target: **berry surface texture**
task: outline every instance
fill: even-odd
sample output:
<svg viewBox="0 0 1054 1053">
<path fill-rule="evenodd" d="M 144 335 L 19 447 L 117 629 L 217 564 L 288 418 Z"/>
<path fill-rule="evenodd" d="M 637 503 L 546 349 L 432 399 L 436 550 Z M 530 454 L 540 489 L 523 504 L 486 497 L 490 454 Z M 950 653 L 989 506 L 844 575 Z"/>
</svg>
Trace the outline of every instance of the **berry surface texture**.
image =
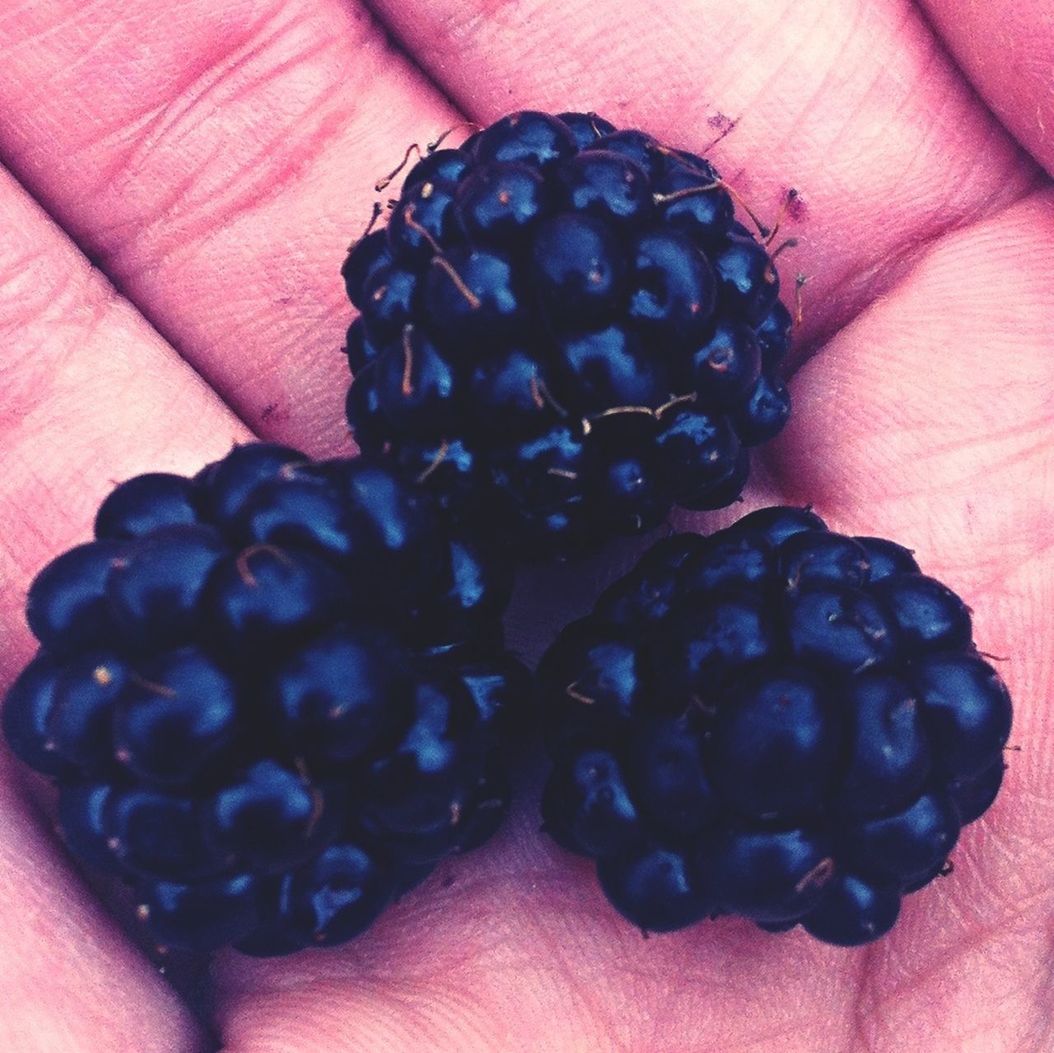
<svg viewBox="0 0 1054 1053">
<path fill-rule="evenodd" d="M 641 532 L 663 521 L 673 506 L 713 510 L 737 500 L 749 475 L 749 449 L 774 438 L 786 421 L 791 407 L 780 369 L 790 344 L 791 316 L 779 299 L 779 277 L 766 245 L 736 218 L 731 192 L 707 159 L 589 114 L 516 112 L 473 134 L 457 148 L 435 148 L 408 169 L 384 227 L 367 232 L 352 248 L 342 269 L 348 296 L 360 313 L 347 331 L 347 356 L 354 375 L 346 410 L 356 440 L 363 450 L 388 450 L 462 519 L 502 523 L 525 553 L 562 556 L 594 548 L 611 535 Z"/>
<path fill-rule="evenodd" d="M 161 473 L 138 476 L 117 487 L 97 511 L 94 540 L 62 554 L 41 571 L 28 591 L 27 619 L 41 650 L 8 691 L 2 725 L 13 752 L 57 784 L 59 829 L 69 850 L 91 869 L 122 879 L 134 888 L 139 918 L 157 946 L 209 951 L 231 943 L 248 954 L 267 956 L 344 942 L 365 930 L 389 903 L 425 878 L 440 859 L 479 845 L 496 830 L 510 802 L 503 745 L 526 692 L 527 671 L 502 649 L 501 615 L 512 584 L 511 573 L 473 541 L 448 535 L 430 500 L 369 458 L 315 462 L 287 446 L 248 443 L 191 478 Z"/>
<path fill-rule="evenodd" d="M 970 611 L 950 589 L 921 573 L 910 551 L 888 540 L 835 534 L 810 510 L 774 507 L 758 510 L 712 536 L 673 535 L 651 548 L 636 568 L 604 592 L 592 614 L 565 629 L 541 662 L 539 676 L 553 766 L 542 801 L 545 829 L 561 846 L 594 859 L 600 884 L 612 905 L 645 932 L 675 930 L 719 914 L 738 914 L 775 933 L 801 926 L 821 941 L 850 947 L 875 940 L 895 925 L 902 898 L 944 874 L 961 829 L 988 809 L 1000 788 L 1011 721 L 1011 702 L 999 675 L 972 643 Z"/>
</svg>

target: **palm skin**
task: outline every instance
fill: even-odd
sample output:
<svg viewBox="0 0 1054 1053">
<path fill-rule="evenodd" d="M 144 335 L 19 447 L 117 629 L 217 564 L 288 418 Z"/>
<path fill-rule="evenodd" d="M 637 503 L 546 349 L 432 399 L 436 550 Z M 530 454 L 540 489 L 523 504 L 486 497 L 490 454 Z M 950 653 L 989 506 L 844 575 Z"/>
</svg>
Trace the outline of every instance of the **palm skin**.
<svg viewBox="0 0 1054 1053">
<path fill-rule="evenodd" d="M 811 501 L 835 528 L 899 538 L 976 609 L 976 639 L 999 663 L 1017 703 L 1009 773 L 1002 797 L 956 848 L 956 873 L 908 899 L 895 933 L 870 949 L 824 948 L 799 933 L 773 938 L 731 918 L 646 941 L 607 907 L 584 865 L 543 840 L 527 792 L 514 819 L 489 846 L 442 869 L 350 947 L 264 963 L 226 954 L 213 961 L 212 1028 L 228 1053 L 339 1053 L 364 1050 L 545 1051 L 1035 1051 L 1051 1048 L 1050 937 L 1054 920 L 1054 783 L 1046 702 L 1054 669 L 1054 217 L 1054 107 L 1048 83 L 1054 21 L 1041 0 L 962 5 L 954 0 L 738 0 L 551 5 L 539 0 L 375 0 L 371 16 L 353 0 L 183 0 L 179 3 L 27 0 L 0 12 L 0 217 L 0 685 L 9 682 L 32 649 L 20 612 L 28 579 L 47 558 L 87 536 L 92 511 L 114 481 L 147 469 L 192 471 L 252 432 L 326 454 L 347 448 L 340 406 L 347 373 L 338 352 L 349 315 L 337 274 L 343 250 L 368 216 L 372 185 L 411 141 L 424 141 L 467 116 L 485 122 L 513 108 L 590 109 L 697 150 L 732 116 L 739 124 L 712 152 L 727 178 L 762 212 L 794 185 L 802 201 L 787 229 L 802 242 L 782 271 L 808 274 L 791 425 L 760 461 L 748 502 Z M 6 761 L 0 786 L 0 1047 L 21 1052 L 200 1051 L 216 1044 L 143 953 L 101 907 L 56 844 L 32 786 Z M 573 612 L 557 573 L 526 582 L 537 650 Z M 701 529 L 723 524 L 732 513 L 699 518 Z M 405 50 L 389 49 L 384 25 Z"/>
</svg>

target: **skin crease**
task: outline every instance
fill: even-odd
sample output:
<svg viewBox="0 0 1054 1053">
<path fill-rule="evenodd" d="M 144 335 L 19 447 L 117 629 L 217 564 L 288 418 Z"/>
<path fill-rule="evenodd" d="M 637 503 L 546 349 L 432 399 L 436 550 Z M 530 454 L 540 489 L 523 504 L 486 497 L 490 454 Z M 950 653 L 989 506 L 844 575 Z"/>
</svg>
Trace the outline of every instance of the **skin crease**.
<svg viewBox="0 0 1054 1053">
<path fill-rule="evenodd" d="M 486 122 L 515 107 L 589 108 L 697 150 L 717 135 L 722 115 L 739 123 L 711 152 L 724 174 L 768 217 L 789 185 L 800 189 L 803 205 L 785 226 L 802 244 L 780 262 L 786 288 L 796 270 L 808 275 L 791 425 L 762 458 L 744 508 L 691 520 L 707 530 L 773 499 L 813 503 L 835 528 L 899 538 L 974 607 L 977 640 L 998 662 L 1016 703 L 1009 774 L 1000 800 L 955 849 L 956 873 L 908 899 L 894 934 L 868 949 L 828 949 L 798 933 L 776 938 L 732 918 L 646 941 L 606 906 L 585 865 L 539 837 L 527 774 L 515 817 L 484 850 L 446 865 L 350 947 L 264 963 L 222 954 L 213 961 L 212 1027 L 227 1053 L 626 1051 L 1029 1053 L 1051 1047 L 1052 936 L 1054 932 L 1054 737 L 1047 703 L 1054 675 L 1054 198 L 1049 135 L 1026 131 L 1048 108 L 1033 27 L 1050 26 L 1041 0 L 1019 3 L 1000 30 L 1025 62 L 983 62 L 987 5 L 928 2 L 927 17 L 905 0 L 686 0 L 554 5 L 537 0 L 384 0 L 369 14 L 350 0 L 142 1 L 24 0 L 0 12 L 0 162 L 14 175 L 0 179 L 0 687 L 11 681 L 32 648 L 20 609 L 33 570 L 88 534 L 94 508 L 115 481 L 147 469 L 192 471 L 252 432 L 326 454 L 349 449 L 339 418 L 347 373 L 338 351 L 350 314 L 337 275 L 343 251 L 367 220 L 373 184 L 414 140 L 424 142 L 464 116 Z M 216 1047 L 134 944 L 103 912 L 49 834 L 32 785 L 6 762 L 0 769 L 0 1047 L 26 1053 L 137 1050 L 191 1053 Z M 514 636 L 534 653 L 629 556 L 626 545 L 578 570 L 525 575 Z"/>
</svg>

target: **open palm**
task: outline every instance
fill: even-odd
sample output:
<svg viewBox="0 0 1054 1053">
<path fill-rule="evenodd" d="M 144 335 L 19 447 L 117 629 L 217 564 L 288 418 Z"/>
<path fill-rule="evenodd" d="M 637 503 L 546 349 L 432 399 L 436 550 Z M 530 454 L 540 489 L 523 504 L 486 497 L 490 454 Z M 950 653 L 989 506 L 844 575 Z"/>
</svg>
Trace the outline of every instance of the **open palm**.
<svg viewBox="0 0 1054 1053">
<path fill-rule="evenodd" d="M 759 464 L 749 499 L 812 502 L 835 528 L 900 538 L 975 608 L 979 646 L 997 656 L 1018 706 L 1005 793 L 955 850 L 956 873 L 908 899 L 893 935 L 860 951 L 823 948 L 801 933 L 771 937 L 733 918 L 645 941 L 605 905 L 586 867 L 541 839 L 530 800 L 485 850 L 446 865 L 351 946 L 268 962 L 218 955 L 204 1022 L 171 991 L 147 954 L 102 910 L 55 840 L 31 786 L 6 761 L 0 786 L 0 1047 L 22 1053 L 189 1053 L 220 1045 L 231 1053 L 610 1051 L 1043 1051 L 1054 1044 L 1054 771 L 1047 697 L 1054 682 L 1054 120 L 1054 16 L 1043 0 L 925 0 L 638 0 L 553 4 L 540 0 L 374 0 L 371 14 L 356 0 L 17 0 L 0 12 L 0 204 L 0 681 L 9 682 L 32 648 L 19 610 L 34 569 L 88 533 L 92 511 L 114 481 L 148 469 L 190 472 L 253 433 L 324 454 L 344 450 L 342 332 L 350 317 L 337 273 L 344 248 L 368 219 L 373 184 L 403 152 L 466 118 L 486 122 L 513 108 L 590 109 L 696 151 L 736 122 L 711 155 L 740 194 L 771 215 L 790 186 L 800 193 L 789 227 L 802 243 L 785 265 L 809 275 L 792 391 L 797 413 Z M 543 644 L 567 616 L 555 575 L 542 573 L 526 586 Z"/>
</svg>

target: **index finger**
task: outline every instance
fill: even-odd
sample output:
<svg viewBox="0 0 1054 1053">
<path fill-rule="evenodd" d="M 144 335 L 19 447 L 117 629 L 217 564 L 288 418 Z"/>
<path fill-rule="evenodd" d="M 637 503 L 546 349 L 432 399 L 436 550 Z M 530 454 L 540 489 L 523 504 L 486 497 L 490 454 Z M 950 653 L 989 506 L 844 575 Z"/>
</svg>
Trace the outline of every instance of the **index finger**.
<svg viewBox="0 0 1054 1053">
<path fill-rule="evenodd" d="M 785 230 L 801 238 L 800 248 L 780 262 L 785 277 L 792 267 L 809 275 L 805 338 L 833 332 L 894 283 L 922 247 L 946 232 L 1017 200 L 1034 179 L 1033 167 L 980 102 L 910 0 L 653 0 L 633 4 L 604 0 L 568 6 L 533 0 L 501 5 L 485 0 L 377 0 L 377 10 L 448 94 L 476 119 L 489 122 L 513 104 L 545 109 L 595 109 L 617 125 L 638 124 L 673 145 L 699 151 L 726 132 L 712 152 L 723 175 L 770 222 L 789 187 L 800 193 Z"/>
<path fill-rule="evenodd" d="M 795 232 L 805 241 L 789 266 L 813 276 L 806 320 L 812 338 L 837 327 L 890 282 L 917 248 L 949 228 L 1018 197 L 1033 178 L 1027 162 L 973 95 L 907 0 L 796 0 L 791 4 L 706 0 L 627 5 L 608 0 L 571 7 L 530 0 L 510 5 L 464 0 L 379 0 L 377 9 L 422 68 L 389 46 L 384 31 L 356 0 L 249 0 L 232 10 L 209 0 L 184 0 L 175 19 L 121 0 L 48 0 L 0 15 L 0 150 L 30 187 L 104 266 L 124 291 L 258 432 L 321 452 L 347 442 L 340 407 L 349 376 L 338 352 L 351 314 L 337 274 L 345 247 L 363 228 L 377 177 L 393 167 L 408 143 L 428 139 L 460 118 L 429 77 L 478 120 L 526 106 L 598 109 L 623 126 L 638 125 L 685 146 L 704 147 L 730 118 L 739 122 L 715 151 L 726 174 L 755 207 L 771 217 L 788 186 L 802 191 Z"/>
<path fill-rule="evenodd" d="M 985 3 L 962 4 L 959 0 L 922 0 L 922 4 L 965 72 L 1000 119 L 1050 174 L 1054 175 L 1054 7 L 1042 0 L 989 0 Z"/>
</svg>

